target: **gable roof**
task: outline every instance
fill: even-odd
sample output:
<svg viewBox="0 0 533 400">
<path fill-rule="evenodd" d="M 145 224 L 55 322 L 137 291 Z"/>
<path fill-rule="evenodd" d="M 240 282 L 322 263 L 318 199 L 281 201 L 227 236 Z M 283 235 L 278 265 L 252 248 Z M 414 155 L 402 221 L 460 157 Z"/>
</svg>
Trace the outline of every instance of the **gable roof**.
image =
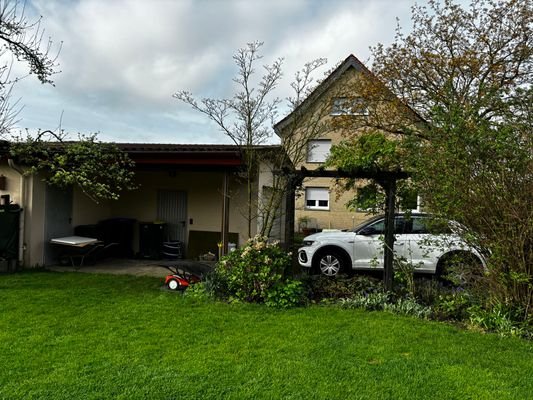
<svg viewBox="0 0 533 400">
<path fill-rule="evenodd" d="M 291 113 L 274 125 L 274 129 L 277 135 L 281 136 L 284 128 L 291 123 L 296 113 L 310 106 L 317 98 L 331 87 L 348 69 L 353 68 L 357 71 L 373 76 L 377 79 L 367 67 L 351 53 L 340 65 L 309 94 Z"/>
<path fill-rule="evenodd" d="M 325 79 L 288 115 L 274 125 L 274 130 L 278 136 L 282 137 L 282 133 L 286 126 L 290 124 L 298 113 L 311 105 L 316 99 L 330 88 L 348 69 L 353 68 L 357 71 L 366 75 L 377 81 L 390 95 L 397 98 L 387 86 L 356 57 L 352 54 L 351 54 Z M 421 116 L 407 104 L 400 100 L 403 105 L 418 119 L 422 122 L 425 122 L 424 118 Z"/>
</svg>

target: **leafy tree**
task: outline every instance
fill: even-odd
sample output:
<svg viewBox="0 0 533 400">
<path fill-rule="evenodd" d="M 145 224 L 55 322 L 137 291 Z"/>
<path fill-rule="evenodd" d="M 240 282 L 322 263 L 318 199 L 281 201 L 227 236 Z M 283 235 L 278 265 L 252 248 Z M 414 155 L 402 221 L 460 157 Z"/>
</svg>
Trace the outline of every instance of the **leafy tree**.
<svg viewBox="0 0 533 400">
<path fill-rule="evenodd" d="M 132 169 L 134 165 L 133 161 L 113 143 L 99 143 L 95 134 L 87 136 L 80 135 L 78 141 L 64 141 L 62 137 L 50 131 L 43 131 L 35 138 L 30 136 L 23 140 L 12 143 L 10 152 L 21 164 L 29 166 L 24 173 L 29 174 L 41 173 L 46 183 L 59 187 L 76 186 L 93 201 L 97 203 L 101 200 L 117 200 L 122 190 L 131 190 L 137 187 L 133 183 L 134 173 Z M 43 139 L 43 137 L 55 139 L 55 141 Z"/>
<path fill-rule="evenodd" d="M 472 245 L 484 251 L 488 258 L 488 272 L 483 283 L 489 291 L 489 300 L 520 311 L 523 318 L 531 317 L 533 304 L 533 134 L 532 114 L 533 94 L 533 5 L 530 1 L 502 0 L 473 0 L 467 9 L 450 0 L 429 2 L 427 7 L 415 5 L 412 10 L 413 31 L 405 35 L 399 27 L 394 43 L 388 47 L 380 45 L 373 48 L 373 77 L 363 80 L 356 90 L 368 101 L 371 112 L 366 118 L 348 122 L 371 131 L 384 132 L 388 139 L 398 141 L 395 151 L 385 160 L 375 159 L 378 163 L 395 161 L 412 173 L 412 181 L 422 198 L 427 209 L 459 222 L 465 227 L 463 235 Z M 365 140 L 364 135 L 347 139 L 353 145 Z"/>
</svg>

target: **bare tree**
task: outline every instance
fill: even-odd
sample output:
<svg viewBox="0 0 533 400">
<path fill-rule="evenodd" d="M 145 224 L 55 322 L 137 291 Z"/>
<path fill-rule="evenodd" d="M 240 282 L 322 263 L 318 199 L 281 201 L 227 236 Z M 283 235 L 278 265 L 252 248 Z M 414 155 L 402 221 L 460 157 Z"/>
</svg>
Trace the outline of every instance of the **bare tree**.
<svg viewBox="0 0 533 400">
<path fill-rule="evenodd" d="M 44 37 L 45 32 L 41 25 L 41 17 L 34 21 L 28 21 L 25 12 L 25 3 L 21 3 L 17 0 L 0 0 L 0 59 L 5 60 L 0 66 L 0 138 L 8 138 L 12 127 L 16 122 L 17 115 L 19 111 L 18 100 L 10 104 L 10 97 L 13 85 L 23 77 L 11 75 L 12 67 L 14 62 L 21 62 L 26 64 L 28 68 L 28 74 L 35 75 L 42 84 L 54 84 L 51 78 L 57 71 L 57 59 L 60 47 L 55 52 L 51 39 Z"/>
<path fill-rule="evenodd" d="M 41 25 L 42 17 L 30 22 L 25 15 L 25 3 L 17 0 L 0 0 L 0 59 L 5 60 L 4 64 L 0 64 L 0 139 L 10 139 L 10 155 L 27 167 L 24 173 L 29 174 L 44 172 L 46 183 L 62 187 L 74 185 L 95 202 L 104 199 L 117 199 L 121 191 L 134 189 L 132 166 L 133 162 L 113 144 L 97 142 L 97 134 L 78 135 L 77 141 L 69 141 L 65 132 L 59 126 L 55 131 L 41 130 L 32 135 L 28 130 L 25 134 L 15 135 L 12 131 L 20 110 L 18 101 L 10 103 L 10 95 L 15 84 L 24 77 L 11 75 L 12 67 L 16 62 L 24 63 L 28 69 L 28 75 L 35 75 L 42 84 L 53 84 L 52 76 L 59 72 L 57 60 L 61 45 L 55 50 L 51 39 L 44 36 L 45 32 Z"/>
<path fill-rule="evenodd" d="M 316 71 L 327 63 L 327 59 L 320 58 L 306 63 L 301 70 L 297 71 L 293 80 L 290 85 L 294 94 L 286 99 L 288 112 L 291 117 L 285 125 L 281 120 L 282 128 L 279 122 L 277 132 L 281 139 L 281 150 L 270 154 L 270 162 L 265 165 L 270 166 L 273 179 L 267 195 L 262 197 L 258 209 L 261 221 L 261 234 L 269 236 L 276 221 L 284 217 L 282 204 L 286 194 L 291 195 L 294 188 L 292 180 L 292 168 L 286 168 L 301 164 L 306 160 L 309 140 L 319 137 L 329 128 L 323 119 L 328 113 L 330 105 L 326 102 L 312 104 L 316 107 L 311 111 L 309 106 L 302 104 L 309 97 L 320 81 L 314 78 Z"/>
<path fill-rule="evenodd" d="M 204 114 L 218 125 L 222 132 L 226 135 L 238 146 L 242 153 L 245 161 L 245 177 L 247 185 L 247 201 L 246 217 L 248 225 L 248 236 L 251 236 L 253 222 L 257 217 L 256 207 L 257 203 L 254 199 L 254 185 L 258 161 L 255 147 L 266 143 L 267 139 L 272 135 L 271 127 L 278 106 L 281 101 L 277 98 L 270 99 L 272 93 L 277 86 L 282 76 L 282 59 L 278 59 L 270 65 L 264 65 L 264 74 L 257 85 L 253 85 L 256 63 L 263 58 L 259 53 L 263 43 L 257 42 L 248 43 L 246 47 L 239 49 L 233 57 L 234 61 L 238 68 L 238 74 L 233 80 L 237 86 L 237 91 L 231 99 L 219 99 L 203 98 L 197 101 L 190 92 L 182 91 L 175 93 L 174 97 L 188 104 L 194 109 Z"/>
<path fill-rule="evenodd" d="M 237 76 L 233 80 L 237 86 L 237 91 L 231 99 L 194 98 L 190 92 L 182 91 L 175 93 L 174 97 L 182 101 L 203 114 L 216 123 L 223 133 L 229 137 L 241 150 L 245 161 L 245 177 L 247 184 L 247 206 L 245 216 L 248 223 L 248 235 L 251 235 L 253 222 L 259 218 L 260 222 L 259 234 L 269 236 L 275 220 L 281 217 L 280 213 L 287 183 L 287 176 L 282 174 L 281 168 L 289 162 L 301 160 L 305 155 L 307 143 L 306 137 L 311 133 L 316 136 L 318 122 L 311 119 L 304 135 L 294 136 L 294 131 L 302 128 L 303 119 L 299 116 L 291 121 L 291 125 L 282 136 L 282 148 L 259 152 L 257 146 L 265 144 L 272 135 L 272 127 L 281 100 L 273 95 L 282 77 L 282 58 L 278 59 L 270 65 L 263 65 L 264 73 L 257 84 L 253 85 L 256 63 L 263 58 L 259 52 L 264 43 L 255 41 L 237 51 L 233 58 L 238 68 Z M 306 64 L 302 70 L 296 73 L 295 79 L 291 86 L 294 91 L 294 96 L 287 99 L 290 111 L 296 110 L 311 91 L 314 82 L 312 75 L 315 70 L 326 63 L 326 59 L 318 59 Z M 262 195 L 256 200 L 255 186 L 258 168 L 261 165 L 271 169 L 273 178 L 266 190 L 260 189 Z M 316 126 L 311 126 L 315 122 Z"/>
</svg>

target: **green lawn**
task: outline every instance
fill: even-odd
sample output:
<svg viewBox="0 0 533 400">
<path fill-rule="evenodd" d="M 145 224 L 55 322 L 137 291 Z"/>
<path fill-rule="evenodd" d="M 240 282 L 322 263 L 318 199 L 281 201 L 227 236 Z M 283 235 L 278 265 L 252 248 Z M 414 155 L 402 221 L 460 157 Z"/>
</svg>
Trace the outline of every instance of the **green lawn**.
<svg viewBox="0 0 533 400">
<path fill-rule="evenodd" d="M 496 336 L 461 331 L 450 326 L 387 314 L 319 307 L 279 311 L 260 306 L 197 303 L 174 293 L 161 291 L 159 279 L 67 273 L 44 273 L 40 272 L 0 276 L 0 399 L 224 399 L 531 399 L 533 395 L 533 343 L 517 339 L 502 339 Z"/>
</svg>

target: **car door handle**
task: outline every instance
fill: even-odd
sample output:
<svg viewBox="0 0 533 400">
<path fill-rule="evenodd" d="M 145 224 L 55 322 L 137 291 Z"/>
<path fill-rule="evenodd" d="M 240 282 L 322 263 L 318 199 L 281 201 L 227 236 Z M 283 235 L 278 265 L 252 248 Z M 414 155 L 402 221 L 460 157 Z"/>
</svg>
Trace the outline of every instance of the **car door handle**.
<svg viewBox="0 0 533 400">
<path fill-rule="evenodd" d="M 398 246 L 402 246 L 406 243 L 402 242 L 398 242 L 394 244 Z"/>
</svg>

